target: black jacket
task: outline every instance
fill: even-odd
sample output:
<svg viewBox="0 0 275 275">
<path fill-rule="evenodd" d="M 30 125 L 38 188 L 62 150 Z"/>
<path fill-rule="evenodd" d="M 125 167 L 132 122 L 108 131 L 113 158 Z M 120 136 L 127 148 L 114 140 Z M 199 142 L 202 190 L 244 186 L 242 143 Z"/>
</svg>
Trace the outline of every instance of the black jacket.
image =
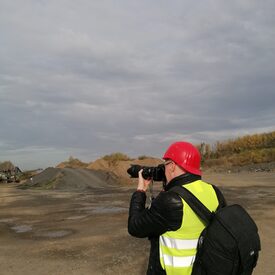
<svg viewBox="0 0 275 275">
<path fill-rule="evenodd" d="M 174 231 L 180 228 L 182 223 L 183 209 L 182 199 L 175 192 L 168 192 L 172 187 L 189 183 L 201 179 L 201 177 L 193 174 L 185 174 L 171 180 L 167 186 L 166 186 L 164 191 L 160 192 L 158 196 L 152 202 L 150 209 L 145 208 L 146 196 L 144 192 L 137 191 L 133 193 L 130 204 L 128 223 L 128 232 L 133 236 L 142 238 L 147 236 L 151 242 L 151 247 L 147 275 L 161 275 L 166 273 L 161 267 L 159 259 L 159 236 L 167 231 Z M 225 205 L 225 201 L 218 189 L 213 186 L 216 191 L 218 199 L 220 204 Z"/>
</svg>

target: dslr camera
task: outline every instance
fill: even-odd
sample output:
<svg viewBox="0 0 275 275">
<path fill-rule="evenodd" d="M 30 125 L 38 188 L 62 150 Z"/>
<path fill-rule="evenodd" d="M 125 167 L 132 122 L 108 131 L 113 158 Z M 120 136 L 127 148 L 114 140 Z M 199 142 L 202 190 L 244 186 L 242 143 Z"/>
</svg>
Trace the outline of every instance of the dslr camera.
<svg viewBox="0 0 275 275">
<path fill-rule="evenodd" d="M 138 172 L 142 169 L 143 169 L 142 173 L 142 177 L 147 180 L 150 179 L 151 179 L 154 181 L 161 181 L 165 182 L 166 180 L 165 173 L 165 169 L 164 164 L 161 164 L 156 167 L 152 167 L 137 165 L 132 164 L 130 168 L 128 168 L 127 173 L 133 178 L 138 178 Z"/>
</svg>

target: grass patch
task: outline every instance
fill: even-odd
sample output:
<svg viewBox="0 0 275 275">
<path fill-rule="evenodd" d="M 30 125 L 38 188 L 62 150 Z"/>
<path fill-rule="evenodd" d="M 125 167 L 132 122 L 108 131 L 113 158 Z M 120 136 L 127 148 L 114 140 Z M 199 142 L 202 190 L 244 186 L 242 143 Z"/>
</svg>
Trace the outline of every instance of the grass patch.
<svg viewBox="0 0 275 275">
<path fill-rule="evenodd" d="M 102 158 L 109 163 L 109 164 L 114 165 L 119 161 L 126 161 L 133 160 L 130 157 L 125 154 L 124 154 L 120 152 L 115 152 L 117 153 L 113 153 L 108 155 L 106 155 Z"/>
</svg>

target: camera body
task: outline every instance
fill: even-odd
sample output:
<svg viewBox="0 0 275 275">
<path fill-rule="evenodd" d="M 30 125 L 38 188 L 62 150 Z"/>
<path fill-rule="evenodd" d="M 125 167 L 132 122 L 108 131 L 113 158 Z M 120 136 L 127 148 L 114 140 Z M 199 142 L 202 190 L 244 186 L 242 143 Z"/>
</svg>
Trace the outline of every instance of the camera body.
<svg viewBox="0 0 275 275">
<path fill-rule="evenodd" d="M 163 164 L 161 164 L 156 167 L 151 167 L 138 165 L 132 164 L 130 168 L 127 171 L 128 174 L 133 178 L 138 178 L 138 174 L 141 169 L 143 169 L 142 173 L 142 177 L 147 180 L 150 179 L 151 179 L 154 181 L 166 181 L 165 172 L 165 168 Z"/>
</svg>

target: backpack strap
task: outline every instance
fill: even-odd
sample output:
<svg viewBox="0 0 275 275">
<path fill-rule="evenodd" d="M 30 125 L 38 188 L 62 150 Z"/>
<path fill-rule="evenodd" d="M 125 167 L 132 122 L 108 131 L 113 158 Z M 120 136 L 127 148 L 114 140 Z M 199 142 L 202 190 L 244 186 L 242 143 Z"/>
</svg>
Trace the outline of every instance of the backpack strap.
<svg viewBox="0 0 275 275">
<path fill-rule="evenodd" d="M 216 193 L 217 198 L 219 203 L 217 210 L 218 210 L 228 205 L 227 204 L 227 203 L 222 193 L 218 187 L 212 184 L 211 184 L 214 189 Z"/>
<path fill-rule="evenodd" d="M 212 218 L 213 214 L 195 195 L 186 188 L 182 186 L 176 186 L 170 189 L 174 192 L 176 193 L 186 201 L 191 208 L 202 221 L 207 225 L 209 224 Z"/>
</svg>

